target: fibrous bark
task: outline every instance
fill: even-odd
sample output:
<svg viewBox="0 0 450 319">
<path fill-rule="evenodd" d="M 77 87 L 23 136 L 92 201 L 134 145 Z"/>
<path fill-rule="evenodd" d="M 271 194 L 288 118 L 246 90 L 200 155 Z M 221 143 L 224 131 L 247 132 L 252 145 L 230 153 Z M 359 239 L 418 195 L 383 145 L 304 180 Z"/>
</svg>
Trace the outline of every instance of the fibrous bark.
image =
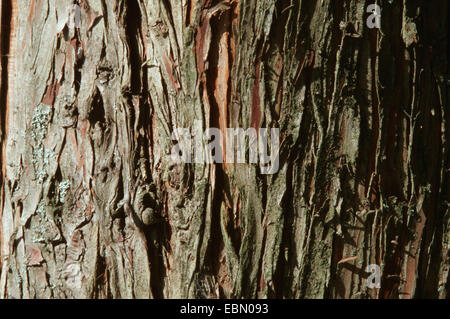
<svg viewBox="0 0 450 319">
<path fill-rule="evenodd" d="M 0 245 L 1 249 L 0 297 L 5 298 L 259 298 L 379 298 L 448 297 L 450 236 L 448 124 L 449 118 L 449 1 L 291 0 L 75 0 L 1 0 L 1 137 L 2 153 Z M 255 164 L 174 164 L 170 156 L 175 128 L 192 128 L 196 122 L 206 128 L 280 128 L 280 170 L 274 175 L 262 175 Z M 381 289 L 366 287 L 366 265 L 377 264 L 382 269 Z M 366 7 L 376 2 L 381 8 L 381 28 L 368 29 Z"/>
</svg>

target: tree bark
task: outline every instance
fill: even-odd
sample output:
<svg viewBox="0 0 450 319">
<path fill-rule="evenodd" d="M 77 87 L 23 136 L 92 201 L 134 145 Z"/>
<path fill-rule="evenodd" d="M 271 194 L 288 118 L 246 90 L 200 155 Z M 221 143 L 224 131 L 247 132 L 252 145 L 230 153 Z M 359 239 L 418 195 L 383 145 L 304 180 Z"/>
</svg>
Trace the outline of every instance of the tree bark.
<svg viewBox="0 0 450 319">
<path fill-rule="evenodd" d="M 448 133 L 450 5 L 446 0 L 375 1 L 381 8 L 381 28 L 370 29 L 367 25 L 369 0 L 268 0 L 264 1 L 244 0 L 1 0 L 1 140 L 2 144 L 0 298 L 449 298 L 450 209 Z M 198 122 L 202 128 L 280 128 L 280 170 L 274 175 L 263 175 L 253 164 L 174 164 L 170 157 L 175 128 L 192 128 Z M 366 266 L 374 263 L 381 267 L 381 289 L 368 288 Z"/>
</svg>

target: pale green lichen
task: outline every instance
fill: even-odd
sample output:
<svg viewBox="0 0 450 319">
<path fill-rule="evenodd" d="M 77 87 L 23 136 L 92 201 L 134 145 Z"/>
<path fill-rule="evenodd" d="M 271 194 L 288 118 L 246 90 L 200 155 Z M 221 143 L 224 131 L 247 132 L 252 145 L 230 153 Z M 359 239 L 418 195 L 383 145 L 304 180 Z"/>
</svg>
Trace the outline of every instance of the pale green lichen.
<svg viewBox="0 0 450 319">
<path fill-rule="evenodd" d="M 47 133 L 48 125 L 50 121 L 51 113 L 51 107 L 45 104 L 41 104 L 36 107 L 34 111 L 30 129 L 31 131 L 31 136 L 33 140 L 36 144 L 40 144 L 45 137 Z"/>
<path fill-rule="evenodd" d="M 35 170 L 35 177 L 41 184 L 47 176 L 46 167 L 50 161 L 54 156 L 52 151 L 44 149 L 43 141 L 47 134 L 48 127 L 51 117 L 51 113 L 52 109 L 49 105 L 41 104 L 36 107 L 34 111 L 30 129 L 30 133 L 32 141 L 33 146 L 32 155 L 32 160 L 33 166 Z"/>
<path fill-rule="evenodd" d="M 47 242 L 46 238 L 49 230 L 46 226 L 47 224 L 50 220 L 46 213 L 45 201 L 42 199 L 39 203 L 37 208 L 36 210 L 36 214 L 38 218 L 38 224 L 34 226 L 33 230 L 34 230 L 32 237 L 32 242 L 35 243 L 43 243 Z"/>
<path fill-rule="evenodd" d="M 69 188 L 70 190 L 71 184 L 69 180 L 67 180 L 62 182 L 61 182 L 58 187 L 59 193 L 59 200 L 62 204 L 63 203 L 65 202 L 65 198 L 67 195 Z"/>
<path fill-rule="evenodd" d="M 51 163 L 53 162 L 56 157 L 54 152 L 50 150 L 45 149 L 44 154 L 44 167 L 46 167 Z"/>
</svg>

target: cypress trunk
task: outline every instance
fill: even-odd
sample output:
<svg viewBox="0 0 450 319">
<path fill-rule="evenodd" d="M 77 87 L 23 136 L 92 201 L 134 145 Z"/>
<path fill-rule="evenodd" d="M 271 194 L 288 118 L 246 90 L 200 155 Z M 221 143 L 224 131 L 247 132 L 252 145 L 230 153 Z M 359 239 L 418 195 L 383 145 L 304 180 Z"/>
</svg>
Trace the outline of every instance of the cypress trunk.
<svg viewBox="0 0 450 319">
<path fill-rule="evenodd" d="M 424 1 L 416 0 L 264 0 L 1 0 L 0 140 L 1 148 L 0 298 L 425 298 L 449 298 L 450 206 L 449 126 L 450 44 L 450 2 L 443 0 Z M 195 128 L 203 130 L 213 127 L 223 132 L 222 147 L 230 143 L 225 134 L 227 128 L 280 128 L 279 169 L 275 174 L 261 174 L 259 166 L 251 163 L 174 163 L 171 155 L 176 128 Z M 381 272 L 381 288 L 369 288 L 367 265 L 379 265 Z M 370 28 L 367 21 L 374 17 L 366 9 L 375 2 L 381 9 L 381 26 Z M 190 145 L 193 154 L 199 145 Z M 202 138 L 200 148 L 209 143 Z"/>
</svg>

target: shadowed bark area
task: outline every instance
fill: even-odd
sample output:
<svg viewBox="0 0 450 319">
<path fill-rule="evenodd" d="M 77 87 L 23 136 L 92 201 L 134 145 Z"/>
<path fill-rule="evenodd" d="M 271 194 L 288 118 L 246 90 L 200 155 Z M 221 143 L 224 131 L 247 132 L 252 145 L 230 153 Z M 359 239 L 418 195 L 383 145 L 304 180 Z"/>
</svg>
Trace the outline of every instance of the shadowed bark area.
<svg viewBox="0 0 450 319">
<path fill-rule="evenodd" d="M 0 120 L 2 153 L 1 159 L 0 298 L 449 298 L 450 213 L 448 132 L 449 124 L 450 46 L 449 1 L 293 0 L 75 0 L 1 0 Z M 173 163 L 171 156 L 175 129 L 196 127 L 203 131 L 210 127 L 219 128 L 225 138 L 219 142 L 227 148 L 226 128 L 280 128 L 279 172 L 271 175 L 261 174 L 258 164 Z M 368 288 L 366 267 L 372 263 L 381 266 L 381 289 Z M 381 28 L 368 28 L 366 7 L 375 2 L 381 7 Z M 206 139 L 191 147 L 192 153 L 209 145 Z"/>
</svg>

